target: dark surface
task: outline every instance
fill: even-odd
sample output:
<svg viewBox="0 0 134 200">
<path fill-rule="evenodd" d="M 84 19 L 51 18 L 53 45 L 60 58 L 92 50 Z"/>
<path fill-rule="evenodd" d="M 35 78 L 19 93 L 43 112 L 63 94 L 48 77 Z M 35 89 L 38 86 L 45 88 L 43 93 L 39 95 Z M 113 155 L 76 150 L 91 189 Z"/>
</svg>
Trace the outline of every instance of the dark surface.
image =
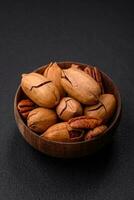
<svg viewBox="0 0 134 200">
<path fill-rule="evenodd" d="M 122 200 L 134 200 L 134 138 L 133 127 L 134 109 L 133 105 L 134 99 L 133 79 L 134 36 L 134 18 L 133 5 L 129 4 L 119 3 L 113 4 L 106 1 L 101 2 L 97 1 L 76 1 L 72 2 L 58 1 L 28 1 L 8 1 L 0 2 L 0 131 L 0 200 L 18 200 L 62 199 L 79 200 L 77 199 L 106 200 L 111 200 L 115 199 Z M 111 76 L 120 89 L 122 95 L 123 109 L 123 114 L 121 122 L 115 137 L 113 145 L 91 158 L 85 158 L 81 160 L 59 160 L 45 156 L 30 147 L 23 139 L 17 128 L 13 114 L 13 104 L 15 92 L 20 80 L 21 73 L 30 71 L 35 69 L 38 65 L 49 62 L 52 60 L 72 60 L 81 62 L 98 64 L 103 71 Z"/>
</svg>

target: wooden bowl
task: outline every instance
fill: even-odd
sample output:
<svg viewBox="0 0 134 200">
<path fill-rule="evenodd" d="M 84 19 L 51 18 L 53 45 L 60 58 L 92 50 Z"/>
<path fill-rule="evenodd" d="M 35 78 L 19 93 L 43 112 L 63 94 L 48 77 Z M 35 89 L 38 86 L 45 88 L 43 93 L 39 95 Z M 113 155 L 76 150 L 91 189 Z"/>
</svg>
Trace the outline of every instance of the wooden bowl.
<svg viewBox="0 0 134 200">
<path fill-rule="evenodd" d="M 17 124 L 20 131 L 22 135 L 29 144 L 39 151 L 48 155 L 56 157 L 67 158 L 80 157 L 93 154 L 94 153 L 110 142 L 117 126 L 119 122 L 121 111 L 121 99 L 120 94 L 116 86 L 110 78 L 104 72 L 100 72 L 102 73 L 102 77 L 103 83 L 105 89 L 105 93 L 111 93 L 115 95 L 117 102 L 117 108 L 115 113 L 110 122 L 108 129 L 107 129 L 105 134 L 91 141 L 84 141 L 72 143 L 58 142 L 44 140 L 34 132 L 27 127 L 27 126 L 20 115 L 17 108 L 18 101 L 19 101 L 23 98 L 24 94 L 20 86 L 18 88 L 15 96 L 14 105 L 14 113 Z M 77 64 L 78 64 L 83 68 L 90 65 L 72 62 L 58 62 L 59 66 L 62 68 L 66 68 L 70 67 L 72 63 Z M 35 71 L 42 74 L 44 70 L 44 68 L 48 66 L 46 65 L 41 67 L 36 70 Z"/>
</svg>

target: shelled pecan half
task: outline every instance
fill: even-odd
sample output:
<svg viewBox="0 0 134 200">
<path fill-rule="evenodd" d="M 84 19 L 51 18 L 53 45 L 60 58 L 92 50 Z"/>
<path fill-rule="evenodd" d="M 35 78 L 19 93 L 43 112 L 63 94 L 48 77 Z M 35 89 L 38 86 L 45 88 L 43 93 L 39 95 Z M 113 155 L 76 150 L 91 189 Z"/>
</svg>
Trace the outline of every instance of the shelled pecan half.
<svg viewBox="0 0 134 200">
<path fill-rule="evenodd" d="M 107 126 L 105 125 L 100 125 L 102 126 L 98 126 L 93 129 L 94 130 L 90 130 L 86 133 L 85 138 L 85 140 L 91 140 L 97 137 L 98 136 L 103 135 L 104 134 L 106 129 L 107 129 Z"/>
<path fill-rule="evenodd" d="M 102 120 L 100 119 L 95 118 L 86 116 L 79 116 L 81 117 L 76 117 L 69 120 L 68 123 L 69 124 L 71 128 L 80 129 L 92 129 L 98 126 L 102 123 Z"/>
<path fill-rule="evenodd" d="M 37 107 L 35 103 L 29 99 L 24 99 L 20 101 L 19 102 L 17 106 L 19 112 L 24 119 L 26 119 L 30 111 L 31 111 L 36 107 Z"/>
</svg>

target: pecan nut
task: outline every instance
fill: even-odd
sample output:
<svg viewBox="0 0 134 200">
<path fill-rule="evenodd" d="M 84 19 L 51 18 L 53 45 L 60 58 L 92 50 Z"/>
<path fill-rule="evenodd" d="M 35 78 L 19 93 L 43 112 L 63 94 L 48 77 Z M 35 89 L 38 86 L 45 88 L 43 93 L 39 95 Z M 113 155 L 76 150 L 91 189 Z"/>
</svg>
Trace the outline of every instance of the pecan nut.
<svg viewBox="0 0 134 200">
<path fill-rule="evenodd" d="M 86 133 L 85 138 L 85 140 L 91 140 L 97 137 L 98 136 L 103 135 L 105 132 L 107 128 L 107 126 L 105 125 L 100 125 L 102 126 L 98 126 L 93 129 L 94 130 L 90 130 Z"/>
<path fill-rule="evenodd" d="M 21 85 L 21 87 L 24 93 L 34 102 L 39 106 L 47 108 L 52 108 L 57 105 L 60 99 L 60 96 L 58 88 L 57 88 L 51 80 L 49 80 L 42 75 L 38 73 L 32 72 L 33 73 L 26 74 L 22 74 Z"/>
<path fill-rule="evenodd" d="M 74 99 L 70 97 L 66 97 L 62 98 L 59 104 L 56 109 L 58 115 L 60 119 L 64 120 L 62 121 L 67 121 L 72 118 L 78 116 L 82 115 L 82 107 L 80 103 Z"/>
<path fill-rule="evenodd" d="M 78 130 L 71 128 L 67 122 L 60 122 L 62 123 L 58 123 L 48 128 L 41 136 L 42 139 L 50 140 L 50 141 L 67 142 L 74 142 L 83 140 L 84 132 L 85 131 L 78 129 L 80 130 Z"/>
<path fill-rule="evenodd" d="M 92 129 L 98 126 L 102 123 L 102 120 L 100 119 L 95 118 L 86 116 L 79 116 L 81 117 L 76 117 L 69 120 L 68 123 L 69 124 L 71 128 L 80 129 Z"/>
<path fill-rule="evenodd" d="M 39 134 L 44 132 L 45 131 L 51 126 L 57 122 L 57 116 L 54 110 L 49 109 L 41 107 L 39 107 L 37 108 L 32 110 L 29 114 L 27 118 L 27 126 L 32 130 L 37 133 L 39 133 Z"/>
<path fill-rule="evenodd" d="M 101 89 L 98 83 L 91 77 L 87 75 L 84 71 L 77 69 L 70 67 L 72 68 L 64 69 L 62 72 L 61 83 L 65 91 L 67 92 L 68 96 L 72 97 L 81 103 L 87 105 L 93 105 L 97 103 L 98 101 L 99 96 L 101 93 Z"/>
<path fill-rule="evenodd" d="M 49 80 L 53 82 L 53 84 L 57 87 L 61 97 L 65 96 L 65 92 L 61 84 L 61 80 L 60 82 L 61 78 L 62 70 L 56 62 L 54 63 L 51 62 L 45 70 L 44 73 L 44 77 L 45 77 Z"/>
<path fill-rule="evenodd" d="M 101 95 L 99 99 L 99 103 L 93 106 L 91 106 L 85 107 L 84 111 L 84 115 L 95 118 L 99 118 L 102 119 L 103 123 L 106 123 L 113 115 L 115 111 L 116 107 L 116 100 L 114 95 L 112 94 L 105 94 Z"/>
<path fill-rule="evenodd" d="M 93 67 L 86 67 L 84 70 L 86 73 L 96 80 L 96 81 L 100 86 L 102 95 L 104 92 L 104 87 L 103 86 L 101 73 L 97 67 L 95 66 Z"/>
<path fill-rule="evenodd" d="M 19 112 L 24 119 L 26 119 L 30 111 L 32 111 L 36 106 L 36 104 L 29 99 L 24 99 L 20 101 L 17 106 Z"/>
</svg>

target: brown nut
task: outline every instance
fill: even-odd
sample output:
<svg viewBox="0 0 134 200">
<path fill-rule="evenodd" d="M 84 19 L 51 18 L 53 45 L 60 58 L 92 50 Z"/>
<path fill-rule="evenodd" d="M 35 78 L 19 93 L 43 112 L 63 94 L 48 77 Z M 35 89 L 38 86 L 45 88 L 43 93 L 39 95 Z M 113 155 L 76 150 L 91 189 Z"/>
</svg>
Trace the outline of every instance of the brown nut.
<svg viewBox="0 0 134 200">
<path fill-rule="evenodd" d="M 103 135 L 105 132 L 107 128 L 107 126 L 105 125 L 100 125 L 102 126 L 98 126 L 93 129 L 94 130 L 89 130 L 85 135 L 85 140 L 91 140 L 97 137 L 98 136 Z"/>
<path fill-rule="evenodd" d="M 36 73 L 32 72 L 34 73 L 24 74 L 22 75 L 21 86 L 25 94 L 34 102 L 38 105 L 42 107 L 51 108 L 52 108 L 57 105 L 60 99 L 60 95 L 58 90 L 56 86 L 50 80 L 46 79 L 43 75 Z"/>
<path fill-rule="evenodd" d="M 63 98 L 62 98 L 56 109 L 56 111 L 60 119 L 64 120 L 62 121 L 67 121 L 72 118 L 78 116 L 82 115 L 82 107 L 80 103 L 74 99 L 70 97 L 65 97 Z"/>
<path fill-rule="evenodd" d="M 24 99 L 20 101 L 19 102 L 17 106 L 19 112 L 24 119 L 26 119 L 30 111 L 32 111 L 36 106 L 34 102 L 33 102 L 29 99 Z"/>
<path fill-rule="evenodd" d="M 35 109 L 30 112 L 27 119 L 27 124 L 30 129 L 38 133 L 43 133 L 48 128 L 57 122 L 57 117 L 56 113 L 52 110 L 45 108 L 39 107 Z"/>
<path fill-rule="evenodd" d="M 61 83 L 63 87 L 68 94 L 70 96 L 77 100 L 81 103 L 88 105 L 93 105 L 97 103 L 99 95 L 100 95 L 101 91 L 99 84 L 91 77 L 84 72 L 84 71 L 77 69 L 73 68 L 69 68 L 64 70 L 63 71 L 61 79 Z"/>
<path fill-rule="evenodd" d="M 89 106 L 85 108 L 84 113 L 86 116 L 98 118 L 102 119 L 103 123 L 105 123 L 111 118 L 115 111 L 116 107 L 116 100 L 114 96 L 115 95 L 109 94 L 104 94 L 100 96 L 99 101 L 101 101 L 97 104 L 93 106 Z"/>
<path fill-rule="evenodd" d="M 65 92 L 61 84 L 61 80 L 60 82 L 61 79 L 62 71 L 61 69 L 56 62 L 54 63 L 51 62 L 45 70 L 44 72 L 44 76 L 49 80 L 51 80 L 58 89 L 61 97 L 65 96 Z"/>
<path fill-rule="evenodd" d="M 94 66 L 95 67 L 86 67 L 84 70 L 85 72 L 93 78 L 95 79 L 93 80 L 96 80 L 100 86 L 102 95 L 104 92 L 104 87 L 103 86 L 101 73 L 98 68 Z"/>
<path fill-rule="evenodd" d="M 81 117 L 76 117 L 69 120 L 68 123 L 69 124 L 71 128 L 80 129 L 92 129 L 98 126 L 102 123 L 102 120 L 100 119 L 95 118 L 86 116 L 79 116 Z"/>
<path fill-rule="evenodd" d="M 73 142 L 80 141 L 82 140 L 84 135 L 84 131 L 82 130 L 76 130 L 70 127 L 67 122 L 60 122 L 62 123 L 58 123 L 52 126 L 45 131 L 47 132 L 44 132 L 41 136 L 42 139 L 51 140 L 49 141 L 65 142 Z"/>
</svg>

